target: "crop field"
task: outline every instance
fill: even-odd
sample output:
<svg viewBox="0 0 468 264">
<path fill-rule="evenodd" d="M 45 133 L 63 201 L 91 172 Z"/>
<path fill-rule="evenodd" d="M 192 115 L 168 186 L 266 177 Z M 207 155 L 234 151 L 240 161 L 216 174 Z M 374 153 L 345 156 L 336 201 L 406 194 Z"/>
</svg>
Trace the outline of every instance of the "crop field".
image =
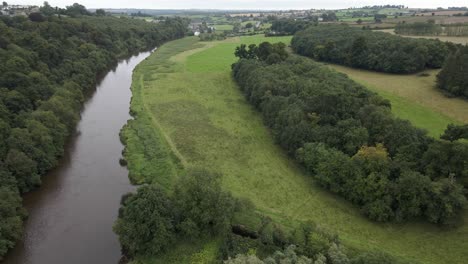
<svg viewBox="0 0 468 264">
<path fill-rule="evenodd" d="M 275 143 L 269 131 L 263 124 L 260 114 L 247 103 L 231 76 L 230 66 L 235 61 L 234 48 L 242 43 L 249 44 L 265 41 L 276 42 L 289 42 L 290 37 L 267 38 L 260 36 L 252 36 L 229 39 L 217 42 L 199 42 L 196 37 L 186 38 L 165 44 L 137 67 L 134 73 L 132 86 L 133 94 L 131 109 L 136 119 L 129 122 L 122 132 L 122 138 L 126 145 L 126 157 L 132 180 L 139 183 L 156 183 L 170 190 L 178 176 L 188 167 L 200 167 L 223 174 L 223 187 L 235 196 L 250 199 L 258 210 L 284 225 L 291 226 L 304 221 L 312 220 L 324 228 L 336 232 L 345 244 L 352 249 L 379 249 L 411 261 L 423 263 L 465 263 L 468 258 L 468 229 L 466 225 L 459 228 L 447 230 L 425 223 L 414 222 L 405 224 L 381 224 L 367 220 L 354 206 L 340 198 L 320 188 Z M 180 245 L 169 255 L 137 260 L 138 263 L 179 263 L 184 262 L 202 263 L 215 254 L 212 240 L 194 245 Z"/>
</svg>

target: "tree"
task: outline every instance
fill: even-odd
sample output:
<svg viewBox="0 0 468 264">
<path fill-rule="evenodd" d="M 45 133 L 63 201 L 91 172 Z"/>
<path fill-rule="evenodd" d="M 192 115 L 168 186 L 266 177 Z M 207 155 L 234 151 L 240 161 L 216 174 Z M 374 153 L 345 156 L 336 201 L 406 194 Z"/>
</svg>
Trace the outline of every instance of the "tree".
<svg viewBox="0 0 468 264">
<path fill-rule="evenodd" d="M 468 125 L 459 125 L 449 124 L 441 137 L 441 139 L 449 140 L 450 141 L 454 141 L 460 139 L 468 139 Z"/>
<path fill-rule="evenodd" d="M 357 24 L 361 25 L 363 23 L 362 19 L 358 19 L 357 22 Z"/>
<path fill-rule="evenodd" d="M 179 181 L 174 192 L 174 203 L 178 211 L 179 224 L 178 227 L 182 232 L 191 236 L 196 236 L 204 232 L 219 232 L 225 230 L 229 225 L 235 209 L 235 201 L 229 193 L 222 191 L 220 180 L 220 175 L 211 173 L 201 169 L 191 171 L 188 175 Z"/>
<path fill-rule="evenodd" d="M 97 16 L 105 16 L 106 14 L 105 10 L 103 9 L 97 9 L 95 12 Z"/>
<path fill-rule="evenodd" d="M 11 149 L 8 153 L 5 161 L 5 165 L 16 179 L 17 184 L 19 189 L 21 193 L 27 192 L 31 190 L 40 185 L 40 178 L 37 173 L 36 162 L 31 159 L 24 153 L 15 149 Z"/>
<path fill-rule="evenodd" d="M 22 228 L 22 219 L 25 215 L 24 211 L 21 204 L 21 199 L 17 191 L 15 191 L 8 187 L 0 184 L 0 218 L 3 221 L 0 221 L 0 256 L 5 255 L 8 250 L 14 247 L 16 241 L 21 238 Z M 2 176 L 0 175 L 0 181 Z M 2 173 L 0 170 L 0 174 Z"/>
<path fill-rule="evenodd" d="M 2 6 L 4 7 L 8 7 L 8 3 L 4 1 L 3 0 Z"/>
<path fill-rule="evenodd" d="M 175 241 L 175 228 L 173 224 L 174 214 L 173 205 L 165 192 L 158 187 L 151 185 L 140 187 L 137 191 L 137 193 L 130 196 L 123 200 L 122 207 L 119 213 L 119 217 L 114 226 L 114 230 L 119 236 L 120 243 L 125 251 L 131 256 L 135 256 L 139 254 L 146 255 L 150 254 L 155 255 L 168 249 L 171 244 Z"/>
<path fill-rule="evenodd" d="M 430 178 L 417 172 L 411 171 L 406 171 L 397 179 L 396 186 L 396 191 L 395 189 L 397 206 L 396 218 L 398 221 L 402 221 L 412 217 L 422 216 L 424 211 L 423 211 L 426 206 L 426 202 L 430 199 L 428 196 L 432 187 Z"/>
<path fill-rule="evenodd" d="M 350 262 L 347 256 L 343 251 L 342 248 L 337 245 L 338 244 L 333 243 L 329 249 L 328 251 L 328 255 L 330 260 L 330 263 L 335 264 L 349 264 Z"/>
<path fill-rule="evenodd" d="M 45 21 L 45 17 L 39 12 L 33 12 L 28 15 L 30 16 L 28 16 L 31 21 L 36 22 L 43 22 Z"/>
<path fill-rule="evenodd" d="M 458 50 L 450 55 L 446 60 L 444 64 L 442 69 L 437 76 L 437 87 L 442 90 L 454 96 L 467 97 L 468 99 L 468 77 L 466 73 L 468 70 L 468 46 L 460 46 Z"/>
<path fill-rule="evenodd" d="M 429 200 L 427 203 L 427 207 L 425 214 L 431 222 L 440 224 L 449 225 L 454 225 L 458 220 L 459 214 L 463 209 L 466 205 L 467 202 L 465 197 L 463 194 L 463 187 L 455 183 L 454 183 L 452 179 L 442 179 L 432 183 L 430 192 L 428 196 Z"/>
<path fill-rule="evenodd" d="M 91 14 L 87 11 L 86 7 L 80 4 L 76 3 L 72 4 L 74 5 L 68 6 L 66 8 L 66 14 L 70 16 L 74 17 L 82 15 L 87 15 Z"/>
<path fill-rule="evenodd" d="M 51 6 L 50 5 L 46 0 L 45 2 L 44 2 L 42 7 L 40 7 L 40 12 L 46 16 L 51 16 L 56 13 L 56 10 Z"/>
</svg>

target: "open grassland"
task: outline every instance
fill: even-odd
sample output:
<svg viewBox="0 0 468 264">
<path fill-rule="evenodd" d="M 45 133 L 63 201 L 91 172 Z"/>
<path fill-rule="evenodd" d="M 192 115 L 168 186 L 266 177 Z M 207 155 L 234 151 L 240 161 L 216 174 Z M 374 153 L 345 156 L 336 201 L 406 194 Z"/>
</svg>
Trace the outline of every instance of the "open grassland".
<svg viewBox="0 0 468 264">
<path fill-rule="evenodd" d="M 388 74 L 356 69 L 339 65 L 329 65 L 334 69 L 346 74 L 351 78 L 378 93 L 383 97 L 390 100 L 392 104 L 392 110 L 398 117 L 409 120 L 416 126 L 426 129 L 431 136 L 438 137 L 443 133 L 447 125 L 451 123 L 459 124 L 462 123 L 468 123 L 468 101 L 458 98 L 449 98 L 435 88 L 435 81 L 438 70 L 427 70 L 423 73 L 429 74 L 429 76 L 420 76 L 420 74 L 402 75 Z"/>
<path fill-rule="evenodd" d="M 225 24 L 219 24 L 221 25 L 216 24 L 212 26 L 214 26 L 216 30 L 217 31 L 228 31 L 233 29 L 233 25 Z"/>
<path fill-rule="evenodd" d="M 260 114 L 248 104 L 231 77 L 230 66 L 235 60 L 233 53 L 235 47 L 241 43 L 259 43 L 266 40 L 271 42 L 290 41 L 288 37 L 266 39 L 260 36 L 229 39 L 225 41 L 200 43 L 196 38 L 187 38 L 167 43 L 137 67 L 133 77 L 133 96 L 131 109 L 136 118 L 123 130 L 122 137 L 127 144 L 126 155 L 129 164 L 130 174 L 134 181 L 157 183 L 170 189 L 175 179 L 188 167 L 203 167 L 223 174 L 223 186 L 237 197 L 243 197 L 251 200 L 260 212 L 287 226 L 293 226 L 299 222 L 311 220 L 330 230 L 336 231 L 347 246 L 356 249 L 368 249 L 377 248 L 408 260 L 423 263 L 465 263 L 468 258 L 468 226 L 447 230 L 424 223 L 392 224 L 381 224 L 369 221 L 347 202 L 318 187 L 275 143 L 272 136 L 263 124 Z M 179 245 L 174 253 L 155 258 L 144 259 L 139 263 L 183 263 L 192 262 L 192 258 L 198 259 L 193 263 L 206 263 L 214 254 L 212 241 L 189 246 Z"/>
<path fill-rule="evenodd" d="M 464 37 L 444 36 L 413 36 L 401 35 L 399 36 L 406 37 L 416 38 L 435 39 L 439 39 L 440 41 L 456 43 L 456 44 L 460 44 L 464 45 L 468 44 L 468 36 Z M 386 29 L 382 30 L 378 30 L 380 31 L 392 34 L 395 34 L 394 29 Z"/>
</svg>

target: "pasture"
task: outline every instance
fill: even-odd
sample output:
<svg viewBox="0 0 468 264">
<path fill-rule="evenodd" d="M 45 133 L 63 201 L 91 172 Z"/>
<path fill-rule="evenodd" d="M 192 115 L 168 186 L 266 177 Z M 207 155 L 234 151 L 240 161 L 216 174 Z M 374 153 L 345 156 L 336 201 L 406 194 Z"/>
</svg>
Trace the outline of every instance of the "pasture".
<svg viewBox="0 0 468 264">
<path fill-rule="evenodd" d="M 275 143 L 269 131 L 263 124 L 260 114 L 248 104 L 231 77 L 230 66 L 235 60 L 233 53 L 236 46 L 250 43 L 289 41 L 291 37 L 266 38 L 262 36 L 253 36 L 229 39 L 217 42 L 199 42 L 197 38 L 186 38 L 170 42 L 164 45 L 137 67 L 134 73 L 132 86 L 133 94 L 131 110 L 136 118 L 122 131 L 122 138 L 126 145 L 126 154 L 130 175 L 134 182 L 159 184 L 170 190 L 176 178 L 188 167 L 200 167 L 223 174 L 223 186 L 235 196 L 250 199 L 259 211 L 286 226 L 293 226 L 300 222 L 312 220 L 324 228 L 336 232 L 345 244 L 352 249 L 379 249 L 413 262 L 428 263 L 464 263 L 468 257 L 467 225 L 447 231 L 431 224 L 415 222 L 403 224 L 381 224 L 367 220 L 354 206 L 317 186 L 310 176 L 306 175 Z M 205 259 L 197 263 L 202 263 L 213 255 L 213 242 L 206 241 L 193 246 L 180 245 L 178 251 L 182 254 L 141 259 L 138 263 L 177 263 L 200 258 Z"/>
</svg>

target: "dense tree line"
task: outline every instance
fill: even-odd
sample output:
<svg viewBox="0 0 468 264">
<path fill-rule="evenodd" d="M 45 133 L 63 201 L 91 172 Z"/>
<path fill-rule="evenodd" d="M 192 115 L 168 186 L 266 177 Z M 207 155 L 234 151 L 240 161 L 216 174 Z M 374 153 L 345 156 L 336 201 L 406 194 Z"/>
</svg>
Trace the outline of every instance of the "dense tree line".
<svg viewBox="0 0 468 264">
<path fill-rule="evenodd" d="M 288 53 L 285 49 L 286 45 L 281 42 L 272 44 L 268 42 L 264 42 L 258 45 L 254 44 L 250 44 L 248 47 L 244 44 L 242 44 L 235 49 L 234 55 L 240 59 L 257 59 L 265 62 L 269 64 L 274 64 L 283 61 L 289 57 Z"/>
<path fill-rule="evenodd" d="M 397 24 L 395 28 L 395 32 L 396 34 L 407 35 L 440 35 L 442 32 L 442 28 L 440 25 L 436 24 L 433 22 L 416 22 L 414 23 L 401 23 Z"/>
<path fill-rule="evenodd" d="M 304 165 L 308 172 L 324 187 L 344 197 L 358 206 L 367 217 L 379 221 L 404 221 L 408 219 L 422 217 L 433 223 L 444 224 L 455 224 L 466 203 L 463 187 L 468 187 L 468 144 L 456 141 L 435 140 L 427 136 L 425 131 L 414 127 L 407 121 L 396 118 L 391 114 L 389 102 L 352 81 L 345 76 L 308 59 L 295 56 L 277 64 L 268 64 L 260 60 L 250 59 L 243 59 L 233 65 L 233 75 L 246 97 L 263 115 L 265 123 L 271 128 L 278 143 L 291 155 Z"/>
<path fill-rule="evenodd" d="M 306 29 L 306 28 L 311 25 L 316 23 L 314 22 L 305 20 L 283 19 L 277 19 L 272 22 L 271 31 L 271 35 L 292 35 L 299 31 Z"/>
<path fill-rule="evenodd" d="M 451 24 L 440 26 L 442 25 L 437 24 L 432 20 L 426 22 L 404 23 L 399 23 L 395 28 L 395 33 L 403 35 L 411 35 L 432 36 L 436 35 L 457 36 L 468 36 L 468 25 L 463 23 L 455 24 Z"/>
<path fill-rule="evenodd" d="M 437 87 L 451 95 L 456 96 L 468 98 L 468 46 L 460 46 L 456 51 L 450 54 L 444 64 L 443 68 L 437 76 Z"/>
<path fill-rule="evenodd" d="M 0 259 L 21 235 L 21 223 L 25 214 L 21 206 L 20 194 L 30 191 L 41 184 L 40 176 L 55 166 L 63 153 L 65 140 L 72 131 L 78 119 L 85 92 L 94 87 L 96 82 L 96 76 L 110 68 L 120 58 L 142 50 L 148 49 L 165 41 L 183 36 L 186 30 L 187 21 L 177 18 L 168 19 L 158 24 L 149 23 L 139 20 L 100 16 L 86 16 L 79 5 L 74 5 L 71 10 L 78 12 L 75 18 L 54 15 L 56 9 L 40 14 L 44 18 L 39 21 L 20 16 L 14 17 L 0 16 L 0 198 Z"/>
<path fill-rule="evenodd" d="M 312 26 L 303 31 L 296 33 L 292 40 L 292 46 L 295 52 L 321 61 L 325 61 L 360 68 L 377 71 L 393 73 L 413 73 L 428 68 L 441 68 L 448 53 L 452 45 L 436 40 L 405 38 L 381 32 L 376 32 L 352 27 L 344 25 L 322 25 L 320 26 Z"/>
</svg>

